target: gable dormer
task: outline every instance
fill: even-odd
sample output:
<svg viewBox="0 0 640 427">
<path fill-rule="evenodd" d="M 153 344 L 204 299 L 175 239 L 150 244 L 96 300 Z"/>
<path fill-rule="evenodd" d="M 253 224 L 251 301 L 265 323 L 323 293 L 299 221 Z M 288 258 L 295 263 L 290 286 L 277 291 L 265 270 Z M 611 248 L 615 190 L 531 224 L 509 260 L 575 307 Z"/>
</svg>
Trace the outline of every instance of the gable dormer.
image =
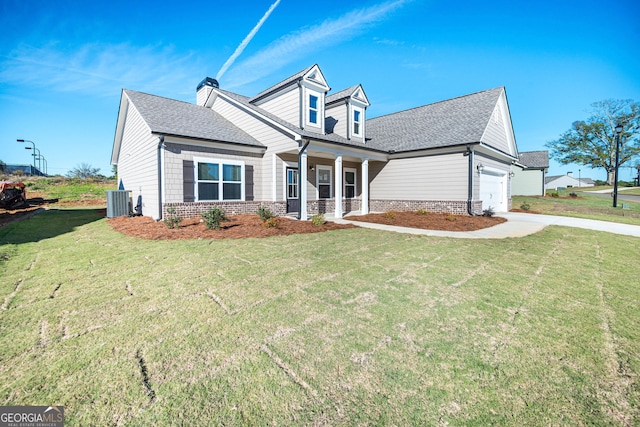
<svg viewBox="0 0 640 427">
<path fill-rule="evenodd" d="M 326 104 L 326 127 L 327 133 L 334 133 L 347 139 L 364 142 L 366 118 L 366 109 L 370 104 L 366 95 L 361 85 L 357 85 L 328 96 Z"/>
<path fill-rule="evenodd" d="M 330 89 L 318 65 L 316 64 L 301 71 L 262 92 L 248 101 L 253 104 L 300 128 L 319 133 L 324 133 L 325 111 L 324 107 L 326 94 Z"/>
</svg>

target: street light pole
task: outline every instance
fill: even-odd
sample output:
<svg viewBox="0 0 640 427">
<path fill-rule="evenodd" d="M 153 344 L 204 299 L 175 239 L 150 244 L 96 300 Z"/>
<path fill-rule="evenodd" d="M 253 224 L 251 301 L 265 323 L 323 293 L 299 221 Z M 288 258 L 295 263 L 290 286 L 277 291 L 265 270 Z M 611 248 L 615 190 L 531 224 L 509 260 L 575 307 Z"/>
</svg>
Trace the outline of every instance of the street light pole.
<svg viewBox="0 0 640 427">
<path fill-rule="evenodd" d="M 38 160 L 38 164 L 37 171 L 40 173 L 42 173 L 42 167 L 41 158 L 43 158 L 41 154 L 39 149 L 35 148 L 35 151 L 37 151 L 37 155 L 35 152 L 31 155 L 34 156 L 34 169 L 35 167 L 35 162 L 36 158 Z M 29 147 L 25 147 L 25 149 L 31 150 L 33 148 Z"/>
<path fill-rule="evenodd" d="M 33 145 L 34 155 L 35 153 L 36 147 L 34 142 L 29 140 L 19 139 L 17 139 L 17 142 L 21 142 L 23 143 L 28 142 L 32 144 L 34 144 Z M 35 162 L 36 160 L 34 156 L 34 158 L 34 170 L 36 167 Z M 29 174 L 32 175 L 33 175 L 33 173 Z"/>
<path fill-rule="evenodd" d="M 621 131 L 622 133 L 623 126 L 618 123 L 615 128 L 616 136 L 616 147 L 615 168 L 614 181 L 613 204 L 614 209 L 617 207 L 618 189 L 618 182 L 619 160 L 620 137 Z"/>
<path fill-rule="evenodd" d="M 39 160 L 42 160 L 44 163 L 44 168 L 41 170 L 39 171 L 42 173 L 46 176 L 48 175 L 48 168 L 46 158 L 40 154 L 39 155 Z"/>
</svg>

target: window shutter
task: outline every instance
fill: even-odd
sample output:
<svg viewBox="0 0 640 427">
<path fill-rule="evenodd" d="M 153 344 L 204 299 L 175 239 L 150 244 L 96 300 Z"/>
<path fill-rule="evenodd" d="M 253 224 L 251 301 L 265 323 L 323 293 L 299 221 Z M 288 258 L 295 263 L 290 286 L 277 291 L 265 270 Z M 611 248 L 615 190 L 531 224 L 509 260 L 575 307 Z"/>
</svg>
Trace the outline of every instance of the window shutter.
<svg viewBox="0 0 640 427">
<path fill-rule="evenodd" d="M 195 172 L 194 163 L 193 161 L 183 160 L 183 202 L 195 202 L 195 178 L 194 176 Z"/>
<path fill-rule="evenodd" d="M 254 201 L 254 169 L 252 165 L 245 165 L 245 201 Z"/>
</svg>

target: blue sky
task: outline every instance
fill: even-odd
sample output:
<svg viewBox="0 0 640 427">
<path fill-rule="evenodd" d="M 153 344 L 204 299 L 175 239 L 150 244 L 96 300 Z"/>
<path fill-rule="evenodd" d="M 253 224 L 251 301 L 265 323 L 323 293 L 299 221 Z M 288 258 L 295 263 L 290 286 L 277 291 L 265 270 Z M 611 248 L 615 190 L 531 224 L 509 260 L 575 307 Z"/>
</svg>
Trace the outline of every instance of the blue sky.
<svg viewBox="0 0 640 427">
<path fill-rule="evenodd" d="M 368 118 L 500 86 L 506 88 L 519 151 L 541 150 L 548 141 L 558 138 L 575 120 L 587 118 L 591 103 L 605 99 L 640 99 L 640 3 L 636 0 L 584 1 L 470 1 L 384 0 L 301 2 L 291 0 L 239 1 L 69 1 L 1 0 L 0 5 L 0 159 L 7 163 L 30 163 L 30 152 L 16 138 L 33 140 L 48 163 L 49 174 L 63 174 L 83 162 L 111 174 L 110 158 L 121 91 L 122 87 L 195 103 L 195 87 L 205 76 L 219 77 L 221 88 L 251 96 L 310 65 L 319 64 L 333 91 L 361 83 L 371 102 Z M 602 180 L 605 172 L 575 165 L 561 166 L 552 161 L 550 175 L 572 172 Z M 631 179 L 632 171 L 624 169 L 620 179 Z M 262 27 L 249 36 L 260 20 Z M 222 67 L 233 56 L 232 64 Z"/>
</svg>

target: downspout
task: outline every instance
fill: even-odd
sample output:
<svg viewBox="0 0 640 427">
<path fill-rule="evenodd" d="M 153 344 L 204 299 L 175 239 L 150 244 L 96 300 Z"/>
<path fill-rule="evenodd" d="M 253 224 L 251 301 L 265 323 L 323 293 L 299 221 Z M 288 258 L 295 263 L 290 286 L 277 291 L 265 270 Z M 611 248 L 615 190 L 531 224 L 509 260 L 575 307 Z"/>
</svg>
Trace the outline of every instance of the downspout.
<svg viewBox="0 0 640 427">
<path fill-rule="evenodd" d="M 302 148 L 299 152 L 298 157 L 298 198 L 299 202 L 298 213 L 297 219 L 300 220 L 302 212 L 302 178 L 301 180 L 302 175 L 301 171 L 302 163 L 302 154 L 306 151 L 311 139 L 307 138 L 306 142 Z"/>
<path fill-rule="evenodd" d="M 163 202 L 162 198 L 163 190 L 162 169 L 163 161 L 163 157 L 164 139 L 165 139 L 164 135 L 159 135 L 159 142 L 157 148 L 158 173 L 158 188 L 159 218 L 157 219 L 162 219 L 162 212 Z"/>
<path fill-rule="evenodd" d="M 467 146 L 467 151 L 463 154 L 468 157 L 468 192 L 467 211 L 470 216 L 480 216 L 474 212 L 472 204 L 473 197 L 474 179 L 473 181 L 474 171 L 474 159 L 475 151 L 474 147 Z"/>
</svg>

